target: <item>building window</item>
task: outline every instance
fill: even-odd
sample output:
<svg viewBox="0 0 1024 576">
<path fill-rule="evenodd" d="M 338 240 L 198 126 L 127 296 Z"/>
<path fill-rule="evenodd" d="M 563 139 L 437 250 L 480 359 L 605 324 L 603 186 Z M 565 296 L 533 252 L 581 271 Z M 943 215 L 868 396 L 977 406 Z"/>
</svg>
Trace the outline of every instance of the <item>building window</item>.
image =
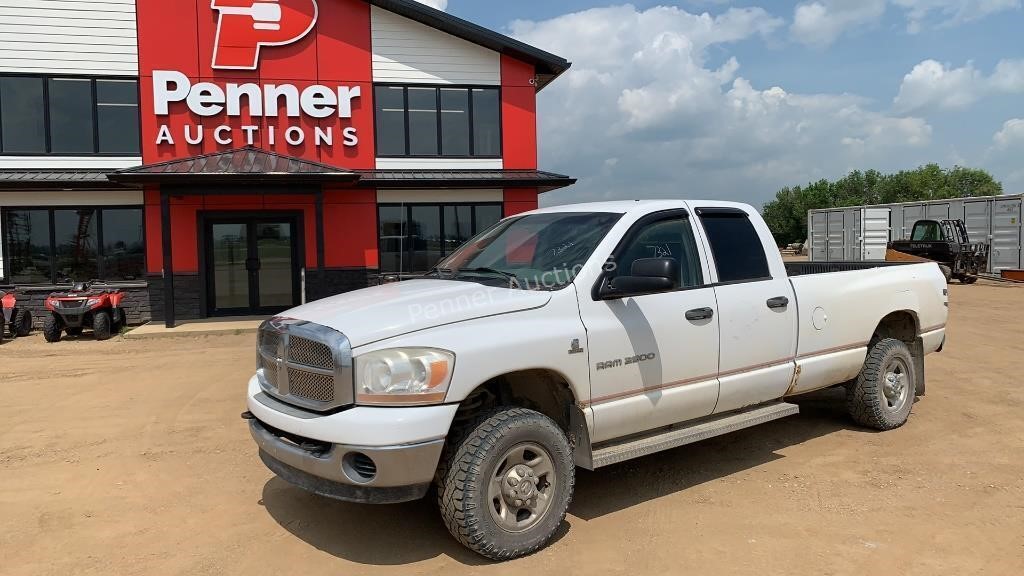
<svg viewBox="0 0 1024 576">
<path fill-rule="evenodd" d="M 488 204 L 383 204 L 379 206 L 380 234 L 380 272 L 387 274 L 418 274 L 427 272 L 443 259 L 473 237 L 489 228 L 501 220 L 503 211 L 502 203 Z"/>
<path fill-rule="evenodd" d="M 481 88 L 379 85 L 375 87 L 375 104 L 377 151 L 378 157 L 400 157 L 501 158 L 500 91 L 496 88 Z"/>
<path fill-rule="evenodd" d="M 42 78 L 30 77 L 0 77 L 0 143 L 0 151 L 7 153 L 46 153 L 46 146 L 44 84 Z"/>
<path fill-rule="evenodd" d="M 7 209 L 3 212 L 6 271 L 4 275 L 9 282 L 16 284 L 38 284 L 96 280 L 115 281 L 137 280 L 143 276 L 145 259 L 143 212 L 141 208 L 60 208 Z"/>
<path fill-rule="evenodd" d="M 134 156 L 140 153 L 140 127 L 138 83 L 135 79 L 107 79 L 80 77 L 57 77 L 0 75 L 0 154 L 17 155 L 121 155 Z"/>
</svg>

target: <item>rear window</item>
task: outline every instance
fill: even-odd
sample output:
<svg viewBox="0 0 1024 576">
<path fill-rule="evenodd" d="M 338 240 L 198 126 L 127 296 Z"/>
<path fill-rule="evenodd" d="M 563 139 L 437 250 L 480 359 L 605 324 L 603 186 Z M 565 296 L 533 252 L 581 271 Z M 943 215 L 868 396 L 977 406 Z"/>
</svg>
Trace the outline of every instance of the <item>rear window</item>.
<svg viewBox="0 0 1024 576">
<path fill-rule="evenodd" d="M 709 241 L 721 283 L 727 283 L 770 279 L 771 277 L 763 245 L 753 225 L 745 213 L 729 211 L 718 211 L 707 209 L 698 211 Z"/>
</svg>

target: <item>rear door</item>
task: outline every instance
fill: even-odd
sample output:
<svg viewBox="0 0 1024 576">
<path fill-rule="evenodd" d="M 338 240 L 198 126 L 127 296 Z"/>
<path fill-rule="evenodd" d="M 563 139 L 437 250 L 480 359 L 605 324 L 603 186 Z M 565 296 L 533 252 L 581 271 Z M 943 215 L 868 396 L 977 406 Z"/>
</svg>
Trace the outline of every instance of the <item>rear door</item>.
<svg viewBox="0 0 1024 576">
<path fill-rule="evenodd" d="M 685 210 L 672 210 L 647 216 L 635 223 L 609 258 L 604 277 L 608 279 L 629 274 L 634 261 L 641 258 L 672 258 L 678 261 L 681 273 L 677 286 L 661 293 L 611 300 L 598 300 L 592 286 L 579 286 L 580 312 L 588 333 L 594 426 L 593 442 L 601 442 L 709 415 L 713 412 L 718 396 L 719 332 L 714 288 L 707 281 L 708 271 L 704 264 L 689 215 Z M 703 318 L 687 320 L 687 312 L 704 310 Z"/>
<path fill-rule="evenodd" d="M 1012 198 L 1010 199 L 998 199 L 993 202 L 992 252 L 991 256 L 992 270 L 997 273 L 1006 269 L 1016 269 L 1021 267 L 1022 219 L 1022 198 Z"/>
<path fill-rule="evenodd" d="M 715 413 L 726 412 L 784 397 L 791 384 L 795 367 L 798 313 L 794 292 L 780 256 L 768 257 L 764 247 L 775 245 L 771 233 L 761 219 L 737 208 L 697 208 L 697 213 L 711 257 L 718 313 L 721 345 L 719 376 L 720 393 Z"/>
<path fill-rule="evenodd" d="M 864 209 L 861 222 L 862 232 L 862 259 L 868 261 L 882 261 L 886 259 L 887 248 L 890 237 L 890 209 L 886 208 Z"/>
</svg>

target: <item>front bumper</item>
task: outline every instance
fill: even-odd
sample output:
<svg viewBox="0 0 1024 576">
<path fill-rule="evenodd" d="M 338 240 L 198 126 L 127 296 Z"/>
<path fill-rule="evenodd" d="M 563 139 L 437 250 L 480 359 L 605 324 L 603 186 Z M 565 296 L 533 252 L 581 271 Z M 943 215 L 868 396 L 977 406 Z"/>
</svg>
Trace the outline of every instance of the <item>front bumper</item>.
<svg viewBox="0 0 1024 576">
<path fill-rule="evenodd" d="M 365 503 L 398 503 L 423 498 L 433 480 L 457 406 L 393 408 L 356 407 L 328 415 L 304 411 L 282 403 L 263 393 L 254 377 L 250 382 L 248 402 L 250 431 L 259 448 L 261 458 L 272 471 L 286 481 L 316 494 L 340 500 Z"/>
<path fill-rule="evenodd" d="M 384 504 L 405 502 L 419 499 L 425 496 L 431 483 L 444 446 L 444 439 L 412 445 L 374 448 L 331 444 L 326 452 L 297 444 L 294 438 L 287 439 L 254 418 L 250 423 L 250 431 L 259 448 L 262 461 L 270 470 L 289 483 L 322 496 L 350 502 Z M 354 464 L 357 454 L 365 462 L 372 462 L 375 474 L 365 475 L 365 469 Z"/>
</svg>

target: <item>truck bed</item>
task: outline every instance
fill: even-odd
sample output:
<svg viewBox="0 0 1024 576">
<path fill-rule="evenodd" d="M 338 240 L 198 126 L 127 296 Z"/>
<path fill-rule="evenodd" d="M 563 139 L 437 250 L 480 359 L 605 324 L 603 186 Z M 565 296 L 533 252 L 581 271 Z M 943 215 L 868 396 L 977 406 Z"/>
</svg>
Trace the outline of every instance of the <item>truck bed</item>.
<svg viewBox="0 0 1024 576">
<path fill-rule="evenodd" d="M 897 262 L 875 261 L 829 261 L 827 262 L 786 262 L 785 267 L 789 276 L 792 277 L 821 274 L 862 270 L 918 264 L 922 262 Z"/>
</svg>

